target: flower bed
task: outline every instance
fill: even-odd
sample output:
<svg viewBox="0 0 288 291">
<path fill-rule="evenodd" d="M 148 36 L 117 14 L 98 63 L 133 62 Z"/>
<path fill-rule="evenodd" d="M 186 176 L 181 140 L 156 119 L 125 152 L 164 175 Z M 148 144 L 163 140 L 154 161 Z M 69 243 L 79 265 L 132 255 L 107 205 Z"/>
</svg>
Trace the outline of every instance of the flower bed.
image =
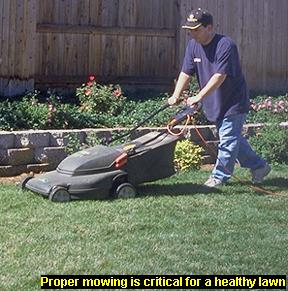
<svg viewBox="0 0 288 291">
<path fill-rule="evenodd" d="M 49 136 L 49 141 L 57 129 L 63 134 L 68 130 L 72 132 L 85 132 L 84 128 L 96 128 L 100 131 L 112 131 L 108 128 L 132 127 L 163 105 L 168 98 L 168 94 L 145 100 L 133 100 L 124 96 L 121 87 L 117 85 L 102 85 L 97 83 L 94 76 L 90 76 L 87 82 L 77 89 L 73 102 L 65 102 L 65 98 L 51 92 L 45 98 L 38 92 L 30 93 L 15 101 L 6 100 L 0 103 L 0 129 L 7 131 L 1 136 L 0 149 L 1 158 L 0 165 L 5 167 L 12 166 L 32 165 L 47 164 L 53 168 L 65 156 L 63 147 L 68 147 L 69 138 L 64 137 L 61 144 L 41 143 L 34 147 L 32 142 L 28 140 L 28 146 L 6 143 L 8 136 L 17 140 L 19 130 L 39 130 L 46 133 L 46 138 L 38 134 L 38 139 L 43 141 Z M 275 97 L 259 96 L 252 100 L 252 109 L 247 117 L 247 123 L 270 123 L 271 127 L 267 125 L 262 131 L 253 126 L 247 127 L 253 129 L 248 136 L 254 135 L 250 141 L 260 154 L 273 163 L 288 163 L 288 142 L 287 127 L 279 127 L 279 123 L 287 121 L 288 105 L 288 95 Z M 149 127 L 160 127 L 165 126 L 177 109 L 170 108 L 160 113 L 145 125 Z M 193 123 L 201 126 L 210 124 L 201 112 L 195 116 Z M 193 83 L 184 94 L 184 98 L 190 96 L 195 89 Z M 53 162 L 48 159 L 56 156 L 60 157 Z M 211 139 L 212 134 L 207 140 L 215 143 L 215 139 Z M 76 141 L 70 138 L 70 147 Z M 31 132 L 25 135 L 33 136 Z M 212 161 L 211 157 L 205 161 Z M 15 159 L 20 161 L 15 163 Z M 22 150 L 13 150 L 19 148 Z"/>
</svg>

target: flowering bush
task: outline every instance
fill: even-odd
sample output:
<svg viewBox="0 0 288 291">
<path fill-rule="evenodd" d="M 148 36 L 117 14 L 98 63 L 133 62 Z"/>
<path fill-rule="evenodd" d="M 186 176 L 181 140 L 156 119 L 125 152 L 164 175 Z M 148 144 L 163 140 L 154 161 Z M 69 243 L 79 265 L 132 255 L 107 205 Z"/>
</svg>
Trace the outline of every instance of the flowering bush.
<svg viewBox="0 0 288 291">
<path fill-rule="evenodd" d="M 278 100 L 273 100 L 271 96 L 270 96 L 264 100 L 261 103 L 261 101 L 258 103 L 252 101 L 251 103 L 251 107 L 254 111 L 267 110 L 271 112 L 276 113 L 288 112 L 288 103 L 287 101 L 282 99 Z"/>
<path fill-rule="evenodd" d="M 95 76 L 90 75 L 88 81 L 88 82 L 84 84 L 79 88 L 77 88 L 76 93 L 80 101 L 81 110 L 84 111 L 98 113 L 106 113 L 112 115 L 119 114 L 123 108 L 126 98 L 123 96 L 121 88 L 119 85 L 102 85 L 97 82 Z"/>
<path fill-rule="evenodd" d="M 274 121 L 278 121 L 278 122 L 287 120 L 288 104 L 288 95 L 284 95 L 286 96 L 272 97 L 262 96 L 258 97 L 251 102 L 251 110 L 247 118 L 247 122 L 269 122 L 272 117 Z"/>
<path fill-rule="evenodd" d="M 26 94 L 25 96 L 7 100 L 0 102 L 0 130 L 37 129 L 62 129 L 98 127 L 133 127 L 152 113 L 161 107 L 168 100 L 168 94 L 162 95 L 152 98 L 144 100 L 129 100 L 124 97 L 120 87 L 112 85 L 105 86 L 97 83 L 94 76 L 90 76 L 86 84 L 76 90 L 78 98 L 75 103 L 75 96 L 72 104 L 68 103 L 66 99 L 52 92 L 48 92 L 48 98 L 45 98 L 37 91 Z M 247 117 L 247 123 L 269 123 L 272 117 L 277 123 L 287 121 L 288 99 L 288 95 L 276 97 L 258 96 L 253 100 L 252 105 L 253 110 L 251 110 Z M 161 112 L 145 123 L 145 126 L 165 126 L 170 119 L 177 110 L 177 106 Z M 209 123 L 204 116 L 202 110 L 193 117 L 193 124 L 203 125 Z M 184 93 L 183 97 L 189 97 L 196 93 L 196 85 L 195 80 L 190 83 L 189 89 Z"/>
</svg>

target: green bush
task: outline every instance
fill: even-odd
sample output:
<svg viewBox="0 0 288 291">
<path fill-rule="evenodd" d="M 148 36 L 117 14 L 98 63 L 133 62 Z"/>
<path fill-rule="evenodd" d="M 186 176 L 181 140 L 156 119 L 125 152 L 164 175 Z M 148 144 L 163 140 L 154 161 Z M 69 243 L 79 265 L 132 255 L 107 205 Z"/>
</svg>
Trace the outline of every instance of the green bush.
<svg viewBox="0 0 288 291">
<path fill-rule="evenodd" d="M 15 127 L 12 125 L 15 124 L 16 118 L 14 112 L 14 107 L 11 102 L 10 102 L 7 100 L 0 102 L 0 129 L 3 130 L 13 130 Z"/>
<path fill-rule="evenodd" d="M 181 171 L 187 171 L 191 169 L 199 169 L 202 163 L 203 157 L 202 155 L 204 151 L 203 148 L 195 144 L 188 140 L 183 140 L 176 143 L 174 162 L 176 170 Z"/>
<path fill-rule="evenodd" d="M 123 96 L 120 86 L 107 85 L 99 85 L 91 75 L 90 80 L 85 84 L 76 90 L 78 96 L 72 100 L 73 104 L 65 102 L 63 98 L 53 93 L 48 93 L 49 97 L 44 99 L 38 92 L 30 93 L 23 97 L 16 100 L 8 100 L 0 102 L 0 130 L 6 130 L 39 129 L 63 129 L 117 127 L 133 127 L 167 102 L 168 94 L 154 97 L 156 98 L 145 100 L 130 100 Z M 249 113 L 247 117 L 247 122 L 270 122 L 271 118 L 275 119 L 278 122 L 287 120 L 288 104 L 288 95 L 275 97 L 260 96 L 254 99 L 252 105 L 254 110 Z M 184 106 L 181 104 L 176 107 L 168 108 L 158 114 L 150 120 L 146 122 L 143 126 L 166 126 L 179 107 Z M 200 111 L 193 117 L 193 123 L 198 125 L 209 124 L 202 111 Z M 196 94 L 198 86 L 193 79 L 188 89 L 182 97 L 189 97 Z"/>
<path fill-rule="evenodd" d="M 249 142 L 256 152 L 264 158 L 270 163 L 275 164 L 288 164 L 288 129 L 280 126 L 279 123 L 273 122 L 265 125 L 256 135 L 249 138 Z"/>
<path fill-rule="evenodd" d="M 54 95 L 52 95 L 47 99 L 48 113 L 46 125 L 46 128 L 69 129 L 81 128 L 90 127 L 103 127 L 101 120 L 97 114 L 93 112 L 89 112 L 80 110 L 78 106 L 73 104 L 66 104 L 61 102 L 61 97 Z"/>
<path fill-rule="evenodd" d="M 46 127 L 46 125 L 48 110 L 47 106 L 38 102 L 37 97 L 37 93 L 31 93 L 26 95 L 23 99 L 19 101 L 9 102 L 8 100 L 1 102 L 0 111 L 0 125 L 1 129 L 7 130 L 28 129 L 41 129 Z"/>
</svg>

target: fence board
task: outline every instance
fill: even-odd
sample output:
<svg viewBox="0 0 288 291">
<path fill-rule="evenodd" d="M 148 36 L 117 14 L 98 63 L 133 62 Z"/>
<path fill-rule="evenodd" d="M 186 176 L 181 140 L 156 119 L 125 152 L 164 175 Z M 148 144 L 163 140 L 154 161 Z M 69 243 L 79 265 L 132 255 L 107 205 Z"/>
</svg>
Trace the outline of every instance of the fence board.
<svg viewBox="0 0 288 291">
<path fill-rule="evenodd" d="M 3 29 L 5 29 L 3 21 L 4 17 L 3 13 L 4 7 L 4 1 L 0 1 L 0 73 L 2 76 L 2 67 L 3 57 L 2 53 L 3 41 Z M 0 88 L 2 87 L 0 83 Z"/>
<path fill-rule="evenodd" d="M 2 76 L 5 77 L 9 76 L 9 36 L 10 16 L 10 3 L 9 1 L 1 0 L 4 2 L 3 5 L 2 23 L 3 23 L 2 43 L 2 63 L 1 67 L 2 71 Z"/>
<path fill-rule="evenodd" d="M 17 14 L 19 13 L 19 12 L 16 1 L 10 1 L 10 9 L 9 13 L 10 17 L 9 22 L 10 26 L 9 29 L 9 40 L 8 61 L 8 72 L 7 70 L 8 75 L 17 76 L 19 72 L 17 70 L 17 62 L 19 59 L 21 55 L 16 49 L 18 46 L 18 40 L 17 38 L 19 33 L 17 30 L 17 22 L 19 18 Z M 16 14 L 11 12 L 16 11 Z"/>
<path fill-rule="evenodd" d="M 171 29 L 164 29 L 142 28 L 126 28 L 102 27 L 87 25 L 72 25 L 50 24 L 37 24 L 37 32 L 42 33 L 59 33 L 82 34 L 95 34 L 104 35 L 102 34 L 109 35 L 129 35 L 149 36 L 170 37 L 175 37 L 175 30 Z"/>
</svg>

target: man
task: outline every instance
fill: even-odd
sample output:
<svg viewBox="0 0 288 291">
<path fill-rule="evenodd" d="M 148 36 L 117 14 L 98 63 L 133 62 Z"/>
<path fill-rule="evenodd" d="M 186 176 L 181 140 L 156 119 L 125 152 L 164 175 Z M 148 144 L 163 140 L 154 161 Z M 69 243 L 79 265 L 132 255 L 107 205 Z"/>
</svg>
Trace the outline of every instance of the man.
<svg viewBox="0 0 288 291">
<path fill-rule="evenodd" d="M 183 64 L 173 95 L 168 100 L 168 104 L 173 105 L 180 101 L 179 100 L 182 93 L 186 88 L 190 80 L 190 76 L 195 73 L 200 87 L 200 92 L 195 96 L 188 98 L 187 103 L 190 107 L 200 102 L 202 102 L 204 113 L 209 121 L 215 123 L 219 135 L 218 158 L 211 175 L 204 185 L 208 187 L 215 187 L 224 183 L 231 177 L 237 159 L 242 167 L 249 168 L 251 171 L 253 183 L 262 183 L 265 176 L 267 176 L 271 169 L 267 162 L 257 155 L 252 149 L 245 138 L 240 135 L 245 121 L 246 115 L 249 110 L 249 98 L 246 82 L 241 70 L 240 62 L 237 48 L 233 40 L 226 36 L 221 35 L 214 32 L 212 15 L 206 10 L 199 8 L 192 11 L 189 15 L 185 25 L 181 28 L 188 29 L 192 37 L 187 46 Z"/>
</svg>

